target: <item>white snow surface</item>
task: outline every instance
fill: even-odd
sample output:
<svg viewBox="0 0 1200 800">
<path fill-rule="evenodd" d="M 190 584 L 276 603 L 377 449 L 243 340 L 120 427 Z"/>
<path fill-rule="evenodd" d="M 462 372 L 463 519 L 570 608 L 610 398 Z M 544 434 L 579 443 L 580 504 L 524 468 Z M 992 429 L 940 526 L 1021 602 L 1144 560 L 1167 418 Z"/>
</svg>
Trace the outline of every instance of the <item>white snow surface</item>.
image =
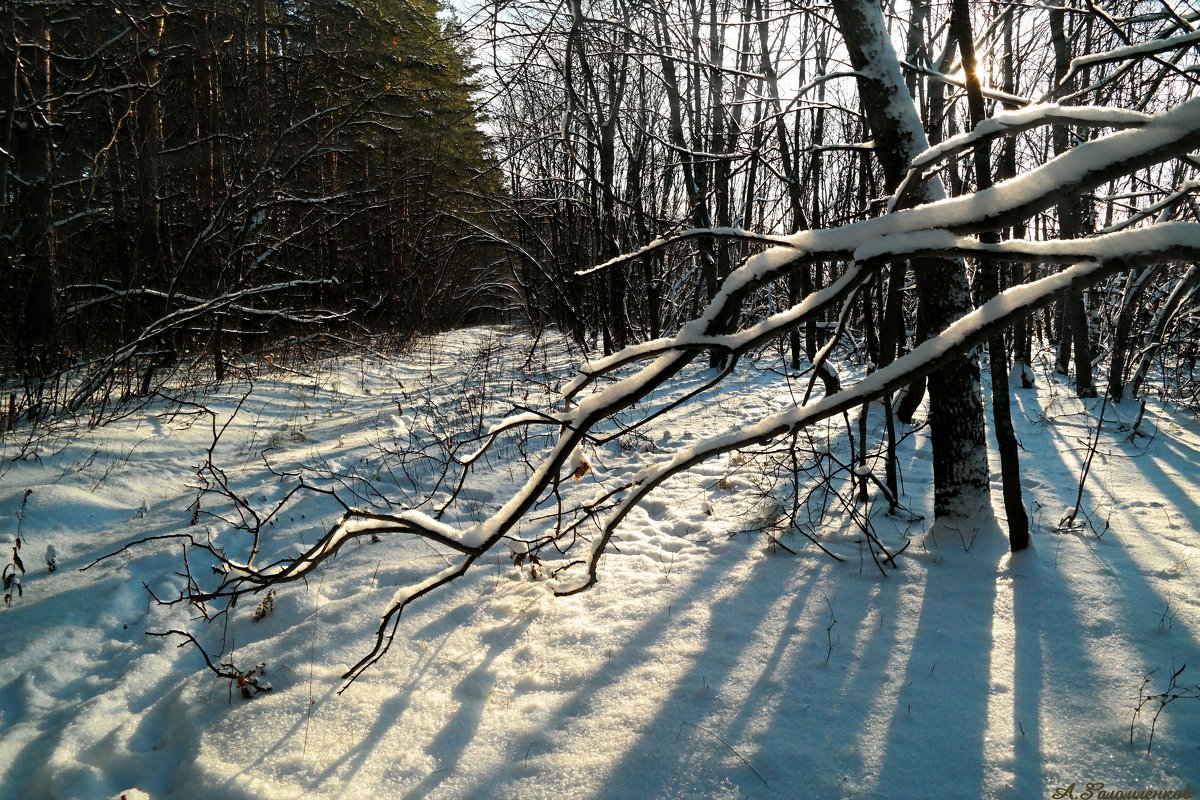
<svg viewBox="0 0 1200 800">
<path fill-rule="evenodd" d="M 798 536 L 781 540 L 799 554 L 771 546 L 763 529 L 757 462 L 733 452 L 665 482 L 626 517 L 601 564 L 599 585 L 577 596 L 554 597 L 555 580 L 514 563 L 504 542 L 460 580 L 415 602 L 402 616 L 391 651 L 340 695 L 342 673 L 366 653 L 386 603 L 457 564 L 461 555 L 395 533 L 350 541 L 306 582 L 281 587 L 259 622 L 253 597 L 231 609 L 226 626 L 197 624 L 193 608 L 158 606 L 143 587 L 168 600 L 183 588 L 180 540 L 137 546 L 82 572 L 80 568 L 136 539 L 188 532 L 234 549 L 243 536 L 207 513 L 192 527 L 197 466 L 211 440 L 209 424 L 162 403 L 100 429 L 60 427 L 34 443 L 10 433 L 0 443 L 0 544 L 16 537 L 22 497 L 32 489 L 19 525 L 25 553 L 58 552 L 57 572 L 27 556 L 22 596 L 0 614 L 0 796 L 18 798 L 630 798 L 1035 798 L 1102 782 L 1108 791 L 1200 789 L 1200 701 L 1181 699 L 1165 707 L 1147 753 L 1152 704 L 1132 726 L 1140 689 L 1161 693 L 1177 668 L 1182 686 L 1200 685 L 1199 422 L 1188 412 L 1151 402 L 1137 438 L 1118 428 L 1136 416 L 1136 404 L 1109 405 L 1082 507 L 1087 526 L 1059 532 L 1056 510 L 1073 507 L 1084 451 L 1100 412 L 1100 400 L 1080 401 L 1051 375 L 1039 374 L 1037 389 L 1015 392 L 1014 410 L 1035 543 L 1011 556 L 999 523 L 987 516 L 938 523 L 887 517 L 880 497 L 869 510 L 875 529 L 892 550 L 912 542 L 885 576 L 875 568 L 849 515 L 836 508 L 815 534 L 846 561 L 835 562 Z M 262 509 L 280 501 L 291 485 L 265 469 L 264 455 L 280 473 L 303 468 L 313 484 L 346 492 L 368 479 L 397 506 L 419 493 L 420 469 L 400 473 L 381 455 L 387 448 L 414 450 L 474 422 L 484 434 L 517 408 L 562 409 L 550 392 L 580 358 L 556 340 L 532 361 L 555 375 L 534 384 L 514 381 L 530 340 L 510 330 L 476 329 L 435 337 L 405 356 L 349 358 L 261 375 L 216 452 L 238 492 Z M 585 501 L 698 444 L 788 411 L 801 391 L 778 372 L 744 369 L 710 395 L 654 421 L 645 431 L 579 452 L 591 469 L 563 489 Z M 473 463 L 461 497 L 435 525 L 440 532 L 468 531 L 511 499 L 529 475 L 519 456 L 550 446 L 537 425 L 520 447 L 504 438 Z M 343 509 L 323 494 L 300 494 L 266 529 L 258 566 L 303 553 L 339 520 Z M 189 630 L 244 671 L 262 663 L 273 690 L 245 699 L 178 637 L 147 636 L 173 628 Z M 931 505 L 928 429 L 919 428 L 900 446 L 907 507 L 927 516 Z M 547 532 L 554 515 L 543 505 L 516 532 L 527 540 Z M 237 388 L 200 398 L 226 420 L 241 394 Z M 712 374 L 695 366 L 655 397 L 696 387 Z M 840 422 L 824 430 L 821 447 L 839 453 Z M 412 513 L 431 526 L 441 497 Z M 222 509 L 206 494 L 204 512 Z"/>
</svg>

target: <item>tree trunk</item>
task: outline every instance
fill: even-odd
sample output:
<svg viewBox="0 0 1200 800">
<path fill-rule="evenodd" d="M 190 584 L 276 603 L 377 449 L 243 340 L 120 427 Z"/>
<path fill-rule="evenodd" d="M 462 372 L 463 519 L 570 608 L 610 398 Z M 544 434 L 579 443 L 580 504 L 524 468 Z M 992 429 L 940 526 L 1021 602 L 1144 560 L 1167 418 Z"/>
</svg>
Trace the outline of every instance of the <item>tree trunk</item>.
<svg viewBox="0 0 1200 800">
<path fill-rule="evenodd" d="M 1008 525 L 1010 547 L 1013 552 L 1029 547 L 1029 522 L 1023 504 L 1018 446 L 1011 416 L 1007 355 L 1003 333 L 997 333 L 988 339 L 989 369 L 991 379 L 993 419 L 1000 457 L 1004 507 Z M 952 20 L 953 34 L 957 37 L 965 75 L 971 127 L 976 128 L 985 118 L 985 109 L 975 52 L 968 0 L 953 0 Z M 981 191 L 991 187 L 990 147 L 986 141 L 979 141 L 973 150 L 977 190 Z M 989 300 L 998 294 L 1001 265 L 989 262 L 980 267 L 981 301 Z M 980 241 L 994 245 L 1000 239 L 995 232 L 980 233 Z"/>
<path fill-rule="evenodd" d="M 1081 397 L 1096 397 L 1092 371 L 1092 349 L 1083 291 L 1067 291 L 1061 299 L 1062 322 L 1060 332 L 1058 361 L 1060 371 L 1067 372 L 1073 349 L 1077 395 Z M 1060 88 L 1070 69 L 1070 54 L 1065 35 L 1065 12 L 1060 5 L 1049 10 L 1051 40 L 1055 57 L 1055 84 Z M 1078 238 L 1083 235 L 1083 220 L 1080 200 L 1075 199 L 1058 205 L 1059 239 Z M 1054 126 L 1052 137 L 1054 155 L 1061 155 L 1069 149 L 1069 130 L 1064 126 Z"/>
<path fill-rule="evenodd" d="M 15 9 L 11 0 L 0 0 L 0 152 L 0 237 L 0 311 L 8 321 L 19 318 L 15 300 L 18 296 L 17 265 L 13 248 L 13 232 L 10 226 L 13 216 L 10 212 L 9 177 L 15 164 L 11 155 L 14 151 L 14 123 L 19 91 L 19 50 L 16 31 Z M 5 353 L 5 358 L 10 359 L 13 354 Z"/>
<path fill-rule="evenodd" d="M 1130 383 L 1130 391 L 1133 396 L 1142 397 L 1142 387 L 1150 368 L 1162 345 L 1170 323 L 1187 299 L 1200 283 L 1200 266 L 1192 264 L 1178 281 L 1159 310 L 1149 337 L 1148 344 L 1141 354 L 1138 366 Z"/>
<path fill-rule="evenodd" d="M 1110 397 L 1116 402 L 1120 402 L 1124 396 L 1126 366 L 1128 362 L 1130 341 L 1133 325 L 1143 293 L 1152 280 L 1165 269 L 1165 265 L 1159 264 L 1147 268 L 1137 273 L 1131 273 L 1118 315 L 1114 331 L 1107 390 Z"/>
<path fill-rule="evenodd" d="M 870 0 L 834 0 L 833 5 L 853 66 L 857 72 L 860 93 L 889 191 L 895 189 L 905 176 L 912 159 L 928 145 L 912 97 L 908 94 L 879 6 Z M 969 515 L 990 504 L 982 398 L 979 392 L 979 369 L 977 357 L 973 352 L 961 355 L 929 377 L 929 402 L 934 474 L 934 510 L 937 517 Z M 970 294 L 963 263 L 949 259 L 927 258 L 914 260 L 918 297 L 918 337 L 923 341 L 971 310 Z M 923 183 L 918 200 L 926 203 L 946 196 L 940 183 L 931 180 Z"/>
</svg>

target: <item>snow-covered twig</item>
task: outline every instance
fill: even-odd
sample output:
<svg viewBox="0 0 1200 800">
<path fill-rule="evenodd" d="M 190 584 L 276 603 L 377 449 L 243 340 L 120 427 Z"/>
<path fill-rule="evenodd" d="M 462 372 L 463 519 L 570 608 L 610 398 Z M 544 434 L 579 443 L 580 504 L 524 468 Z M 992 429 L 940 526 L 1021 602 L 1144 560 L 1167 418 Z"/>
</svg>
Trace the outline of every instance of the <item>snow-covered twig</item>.
<svg viewBox="0 0 1200 800">
<path fill-rule="evenodd" d="M 769 442 L 885 395 L 933 371 L 1022 316 L 1048 304 L 1064 290 L 1083 288 L 1119 271 L 1161 261 L 1200 260 L 1200 223 L 1162 224 L 1071 241 L 982 243 L 971 235 L 1009 225 L 1097 187 L 1114 178 L 1181 155 L 1200 144 L 1200 100 L 1192 100 L 1139 126 L 1089 141 L 1027 173 L 972 195 L 939 201 L 869 220 L 827 229 L 804 231 L 784 238 L 780 245 L 749 257 L 728 276 L 704 311 L 672 337 L 633 347 L 595 363 L 564 390 L 571 404 L 550 417 L 560 424 L 558 436 L 522 484 L 492 515 L 468 527 L 451 526 L 413 509 L 378 515 L 350 508 L 320 540 L 302 554 L 267 566 L 231 565 L 217 590 L 199 595 L 200 599 L 237 596 L 306 577 L 353 539 L 383 530 L 433 541 L 457 553 L 443 569 L 397 591 L 383 607 L 373 649 L 344 674 L 350 682 L 386 653 L 407 605 L 462 577 L 483 555 L 508 536 L 532 508 L 557 489 L 564 467 L 596 429 L 671 381 L 705 349 L 722 349 L 734 361 L 752 348 L 794 330 L 822 310 L 841 303 L 890 259 L 929 255 L 1002 259 L 1017 262 L 1071 265 L 1032 283 L 1010 288 L 900 358 L 839 392 L 762 417 L 758 422 L 685 447 L 631 477 L 625 495 L 584 512 L 600 526 L 583 557 L 570 563 L 586 566 L 580 580 L 560 579 L 557 594 L 574 594 L 595 584 L 600 557 L 627 514 L 666 480 L 702 462 L 731 451 Z M 737 328 L 742 307 L 758 290 L 809 263 L 840 262 L 847 264 L 839 278 L 784 310 Z M 601 387 L 598 377 L 623 373 Z"/>
</svg>

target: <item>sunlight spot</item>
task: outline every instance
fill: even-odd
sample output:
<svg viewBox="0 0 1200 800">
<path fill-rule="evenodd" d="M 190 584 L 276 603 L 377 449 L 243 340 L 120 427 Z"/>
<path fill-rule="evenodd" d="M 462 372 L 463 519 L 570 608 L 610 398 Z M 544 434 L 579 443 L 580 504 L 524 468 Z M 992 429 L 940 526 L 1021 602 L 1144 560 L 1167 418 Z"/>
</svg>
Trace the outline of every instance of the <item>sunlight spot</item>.
<svg viewBox="0 0 1200 800">
<path fill-rule="evenodd" d="M 871 697 L 858 736 L 858 747 L 862 760 L 861 782 L 854 790 L 864 794 L 886 789 L 878 785 L 889 746 L 889 736 L 897 718 L 911 713 L 907 697 L 908 677 L 917 626 L 924 606 L 924 587 L 927 574 L 921 577 L 910 576 L 908 590 L 898 592 L 878 613 L 886 616 L 881 622 L 875 614 L 868 617 L 861 628 L 861 635 L 891 636 L 884 665 L 879 669 L 880 657 L 865 659 L 863 651 L 856 652 L 856 667 L 869 667 L 871 672 L 860 681 L 847 681 L 840 698 L 847 702 L 855 693 Z M 872 690 L 867 693 L 863 685 L 864 679 Z"/>
<path fill-rule="evenodd" d="M 1013 750 L 1015 738 L 1021 735 L 1017 728 L 1024 725 L 1016 719 L 1014 702 L 1015 672 L 1015 637 L 1013 595 L 1012 557 L 1009 553 L 1003 557 L 998 566 L 992 623 L 992 644 L 990 652 L 990 690 L 987 707 L 987 730 L 985 736 L 985 761 L 991 774 L 986 777 L 987 784 L 995 786 L 1011 784 L 1013 778 L 1012 766 L 1015 756 Z"/>
</svg>

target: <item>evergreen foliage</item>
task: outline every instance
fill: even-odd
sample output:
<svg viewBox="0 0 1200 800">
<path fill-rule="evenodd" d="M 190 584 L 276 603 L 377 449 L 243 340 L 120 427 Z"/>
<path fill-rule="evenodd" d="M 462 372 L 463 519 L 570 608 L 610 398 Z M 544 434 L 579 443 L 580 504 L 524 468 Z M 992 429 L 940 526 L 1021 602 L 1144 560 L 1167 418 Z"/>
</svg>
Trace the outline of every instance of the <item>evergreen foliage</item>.
<svg viewBox="0 0 1200 800">
<path fill-rule="evenodd" d="M 197 349 L 212 353 L 260 349 L 312 322 L 344 322 L 399 334 L 454 324 L 480 305 L 466 296 L 487 253 L 461 247 L 462 228 L 494 186 L 486 141 L 473 101 L 474 81 L 468 53 L 435 1 L 229 0 L 47 3 L 4 1 L 0 26 L 0 148 L 0 365 L 6 378 L 24 377 L 29 407 L 44 403 L 45 377 L 89 359 L 106 357 L 96 386 L 124 382 L 132 392 L 152 387 L 155 369 Z"/>
</svg>

